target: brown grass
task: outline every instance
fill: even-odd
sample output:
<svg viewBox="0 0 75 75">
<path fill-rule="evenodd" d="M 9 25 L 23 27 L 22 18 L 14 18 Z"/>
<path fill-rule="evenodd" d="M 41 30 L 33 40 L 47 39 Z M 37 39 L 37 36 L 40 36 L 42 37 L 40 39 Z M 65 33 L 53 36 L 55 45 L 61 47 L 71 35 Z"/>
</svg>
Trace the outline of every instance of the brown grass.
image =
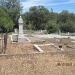
<svg viewBox="0 0 75 75">
<path fill-rule="evenodd" d="M 66 54 L 54 53 L 44 53 L 42 54 L 31 54 L 17 55 L 0 56 L 0 74 L 3 75 L 74 75 L 75 73 L 74 69 L 75 71 L 75 61 L 74 57 L 73 59 L 71 58 L 70 60 L 70 57 L 66 56 L 64 55 Z M 72 65 L 67 65 L 67 64 L 71 64 Z"/>
<path fill-rule="evenodd" d="M 36 50 L 34 49 L 33 44 L 17 44 L 19 43 L 12 44 L 8 44 L 6 54 L 8 55 L 0 55 L 0 75 L 75 75 L 75 53 L 74 49 L 71 49 L 75 47 L 74 44 L 68 43 L 66 43 L 66 46 L 62 40 L 61 44 L 64 46 L 62 47 L 66 50 L 64 52 L 60 51 L 59 51 L 55 48 L 52 46 L 47 46 L 41 47 L 44 51 L 44 53 L 40 53 Z M 56 43 L 57 42 L 51 40 L 47 41 L 52 43 L 53 42 L 54 42 L 56 46 L 57 45 L 58 47 L 59 43 Z M 68 46 L 70 47 L 67 47 Z"/>
</svg>

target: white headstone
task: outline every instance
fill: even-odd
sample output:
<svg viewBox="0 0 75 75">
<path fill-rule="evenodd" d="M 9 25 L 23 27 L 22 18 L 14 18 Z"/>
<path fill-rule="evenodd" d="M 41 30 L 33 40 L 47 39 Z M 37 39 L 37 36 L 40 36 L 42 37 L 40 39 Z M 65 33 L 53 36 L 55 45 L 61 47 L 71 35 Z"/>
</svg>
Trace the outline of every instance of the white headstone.
<svg viewBox="0 0 75 75">
<path fill-rule="evenodd" d="M 18 30 L 16 29 L 14 29 L 15 34 L 18 34 Z"/>
</svg>

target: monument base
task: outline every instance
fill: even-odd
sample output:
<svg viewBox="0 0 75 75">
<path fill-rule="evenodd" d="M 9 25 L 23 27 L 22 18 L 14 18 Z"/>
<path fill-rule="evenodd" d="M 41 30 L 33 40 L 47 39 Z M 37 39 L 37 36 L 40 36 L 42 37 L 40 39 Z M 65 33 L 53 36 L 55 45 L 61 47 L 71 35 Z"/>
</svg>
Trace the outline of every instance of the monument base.
<svg viewBox="0 0 75 75">
<path fill-rule="evenodd" d="M 19 43 L 23 43 L 32 42 L 28 39 L 30 38 L 25 37 L 23 33 L 21 36 L 21 33 L 18 37 L 18 41 Z"/>
<path fill-rule="evenodd" d="M 18 42 L 18 34 L 12 34 L 12 37 L 11 38 L 12 42 Z"/>
</svg>

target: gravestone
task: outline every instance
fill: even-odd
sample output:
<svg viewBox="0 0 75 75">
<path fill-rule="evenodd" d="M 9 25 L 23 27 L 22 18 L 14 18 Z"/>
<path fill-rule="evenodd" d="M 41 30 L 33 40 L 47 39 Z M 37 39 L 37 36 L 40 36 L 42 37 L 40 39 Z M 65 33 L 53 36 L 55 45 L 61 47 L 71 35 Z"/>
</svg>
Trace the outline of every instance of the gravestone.
<svg viewBox="0 0 75 75">
<path fill-rule="evenodd" d="M 21 16 L 20 17 L 18 20 L 19 28 L 18 41 L 19 42 L 23 42 L 21 43 L 25 42 L 23 43 L 30 42 L 30 40 L 24 35 L 23 30 L 23 20 Z"/>
<path fill-rule="evenodd" d="M 14 32 L 16 33 L 12 34 L 11 38 L 13 43 L 14 42 L 18 42 L 18 30 L 16 29 L 14 29 Z"/>
<path fill-rule="evenodd" d="M 15 34 L 18 34 L 18 29 L 14 29 Z"/>
<path fill-rule="evenodd" d="M 29 38 L 25 36 L 25 34 L 23 32 L 23 20 L 21 16 L 20 17 L 18 20 L 19 30 L 15 29 L 14 28 L 15 33 L 13 35 L 12 33 L 11 40 L 14 44 L 14 42 L 24 43 L 31 42 L 31 40 L 29 40 Z"/>
</svg>

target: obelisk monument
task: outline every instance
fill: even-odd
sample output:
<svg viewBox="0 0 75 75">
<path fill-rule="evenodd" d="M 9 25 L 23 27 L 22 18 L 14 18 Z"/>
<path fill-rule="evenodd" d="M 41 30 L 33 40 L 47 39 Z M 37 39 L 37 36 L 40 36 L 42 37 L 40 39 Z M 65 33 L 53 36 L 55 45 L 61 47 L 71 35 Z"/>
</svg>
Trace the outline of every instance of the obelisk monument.
<svg viewBox="0 0 75 75">
<path fill-rule="evenodd" d="M 23 28 L 23 20 L 21 16 L 20 16 L 19 20 L 18 18 L 19 29 L 18 41 L 19 42 L 23 42 L 24 40 Z"/>
<path fill-rule="evenodd" d="M 18 20 L 19 28 L 18 41 L 19 42 L 23 43 L 30 42 L 29 38 L 26 37 L 23 32 L 23 20 L 21 16 L 20 17 Z"/>
</svg>

